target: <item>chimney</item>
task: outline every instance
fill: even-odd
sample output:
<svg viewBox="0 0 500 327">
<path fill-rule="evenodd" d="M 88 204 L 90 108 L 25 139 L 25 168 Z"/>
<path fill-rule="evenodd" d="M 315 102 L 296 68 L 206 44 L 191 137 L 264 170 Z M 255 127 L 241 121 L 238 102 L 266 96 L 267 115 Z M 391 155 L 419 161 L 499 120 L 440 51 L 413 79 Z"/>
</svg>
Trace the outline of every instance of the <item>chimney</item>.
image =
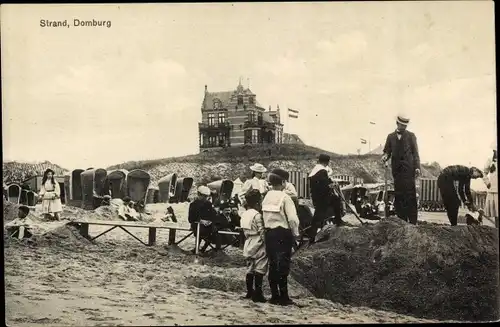
<svg viewBox="0 0 500 327">
<path fill-rule="evenodd" d="M 205 93 L 207 93 L 207 85 L 205 85 Z"/>
</svg>

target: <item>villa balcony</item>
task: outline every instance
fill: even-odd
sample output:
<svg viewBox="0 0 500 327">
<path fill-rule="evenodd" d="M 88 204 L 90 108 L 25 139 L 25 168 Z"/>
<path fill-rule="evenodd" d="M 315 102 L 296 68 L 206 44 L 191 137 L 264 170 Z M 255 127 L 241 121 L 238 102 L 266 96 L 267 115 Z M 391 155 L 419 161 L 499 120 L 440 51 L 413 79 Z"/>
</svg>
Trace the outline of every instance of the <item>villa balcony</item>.
<svg viewBox="0 0 500 327">
<path fill-rule="evenodd" d="M 199 123 L 199 130 L 202 131 L 215 131 L 219 130 L 222 131 L 226 131 L 231 129 L 231 125 L 227 122 L 219 123 L 218 122 L 213 124 L 203 123 Z"/>
</svg>

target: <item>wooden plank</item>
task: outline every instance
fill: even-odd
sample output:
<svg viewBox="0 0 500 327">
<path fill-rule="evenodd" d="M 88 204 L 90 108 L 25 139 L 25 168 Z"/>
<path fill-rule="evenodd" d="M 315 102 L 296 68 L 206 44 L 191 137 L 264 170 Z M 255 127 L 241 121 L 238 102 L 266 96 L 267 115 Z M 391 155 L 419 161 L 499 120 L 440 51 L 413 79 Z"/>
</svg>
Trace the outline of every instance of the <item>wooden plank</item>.
<svg viewBox="0 0 500 327">
<path fill-rule="evenodd" d="M 149 246 L 153 246 L 156 242 L 156 235 L 157 229 L 154 227 L 150 227 L 149 230 L 148 240 L 148 244 Z"/>
<path fill-rule="evenodd" d="M 232 235 L 238 236 L 241 234 L 237 232 L 223 231 L 218 231 L 219 234 L 223 234 Z"/>
<path fill-rule="evenodd" d="M 161 224 L 162 225 L 156 224 L 138 224 L 133 222 L 119 221 L 74 221 L 74 223 L 77 223 L 91 225 L 95 225 L 118 226 L 130 227 L 145 228 L 149 228 L 170 229 L 174 229 L 186 231 L 190 231 L 190 227 L 177 225 Z"/>
</svg>

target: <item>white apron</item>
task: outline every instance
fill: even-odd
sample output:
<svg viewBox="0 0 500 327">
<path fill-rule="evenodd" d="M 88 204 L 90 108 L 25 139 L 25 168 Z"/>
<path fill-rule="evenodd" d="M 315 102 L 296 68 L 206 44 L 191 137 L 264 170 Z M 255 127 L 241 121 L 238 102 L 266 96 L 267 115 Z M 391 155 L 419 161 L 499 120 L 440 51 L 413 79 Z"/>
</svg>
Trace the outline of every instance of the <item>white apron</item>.
<svg viewBox="0 0 500 327">
<path fill-rule="evenodd" d="M 261 235 L 259 232 L 259 225 L 256 218 L 259 212 L 254 209 L 250 209 L 245 211 L 242 215 L 240 223 L 243 230 L 246 238 L 243 250 L 243 256 L 246 258 L 257 259 L 266 256 L 265 245 Z M 263 222 L 260 223 L 263 225 Z"/>
<path fill-rule="evenodd" d="M 498 217 L 498 210 L 499 212 L 498 206 L 499 202 L 498 197 L 498 166 L 496 161 L 489 159 L 486 164 L 484 172 L 486 177 L 484 179 L 485 183 L 490 183 L 491 187 L 487 190 L 487 194 L 484 211 L 487 217 Z M 495 170 L 492 173 L 491 170 Z"/>
<path fill-rule="evenodd" d="M 62 205 L 60 197 L 60 188 L 58 182 L 54 186 L 50 180 L 47 180 L 44 185 L 42 185 L 39 195 L 41 196 L 42 200 L 42 210 L 43 214 L 49 214 L 62 212 Z"/>
</svg>

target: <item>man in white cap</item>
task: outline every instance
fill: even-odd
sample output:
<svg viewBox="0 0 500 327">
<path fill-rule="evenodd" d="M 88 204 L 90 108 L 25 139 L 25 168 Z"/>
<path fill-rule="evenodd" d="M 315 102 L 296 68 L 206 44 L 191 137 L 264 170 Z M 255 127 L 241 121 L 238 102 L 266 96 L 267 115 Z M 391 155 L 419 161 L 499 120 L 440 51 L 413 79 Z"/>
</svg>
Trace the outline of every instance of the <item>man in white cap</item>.
<svg viewBox="0 0 500 327">
<path fill-rule="evenodd" d="M 196 233 L 197 227 L 198 222 L 201 223 L 200 230 L 200 237 L 206 238 L 210 236 L 212 231 L 212 222 L 216 220 L 217 213 L 208 198 L 210 197 L 211 193 L 210 189 L 206 186 L 202 186 L 198 187 L 197 197 L 194 201 L 190 203 L 189 207 L 188 216 L 188 220 L 191 225 L 191 230 Z M 208 242 L 205 240 L 205 244 L 201 251 L 204 251 L 208 246 Z M 193 254 L 196 249 L 193 249 Z"/>
<path fill-rule="evenodd" d="M 259 191 L 263 197 L 269 189 L 269 186 L 267 182 L 263 177 L 263 174 L 268 171 L 263 165 L 259 163 L 255 163 L 255 164 L 249 167 L 252 172 L 251 178 L 246 180 L 241 189 L 238 195 L 239 195 L 240 202 L 244 207 L 245 201 L 245 196 L 250 190 L 255 189 L 259 190 Z"/>
<path fill-rule="evenodd" d="M 399 114 L 396 121 L 397 129 L 388 135 L 383 152 L 382 160 L 384 165 L 391 158 L 392 175 L 394 180 L 395 204 L 396 213 L 398 217 L 412 224 L 416 224 L 418 219 L 417 201 L 416 192 L 416 184 L 415 180 L 420 174 L 420 158 L 415 134 L 406 129 L 410 121 L 406 115 Z"/>
</svg>

